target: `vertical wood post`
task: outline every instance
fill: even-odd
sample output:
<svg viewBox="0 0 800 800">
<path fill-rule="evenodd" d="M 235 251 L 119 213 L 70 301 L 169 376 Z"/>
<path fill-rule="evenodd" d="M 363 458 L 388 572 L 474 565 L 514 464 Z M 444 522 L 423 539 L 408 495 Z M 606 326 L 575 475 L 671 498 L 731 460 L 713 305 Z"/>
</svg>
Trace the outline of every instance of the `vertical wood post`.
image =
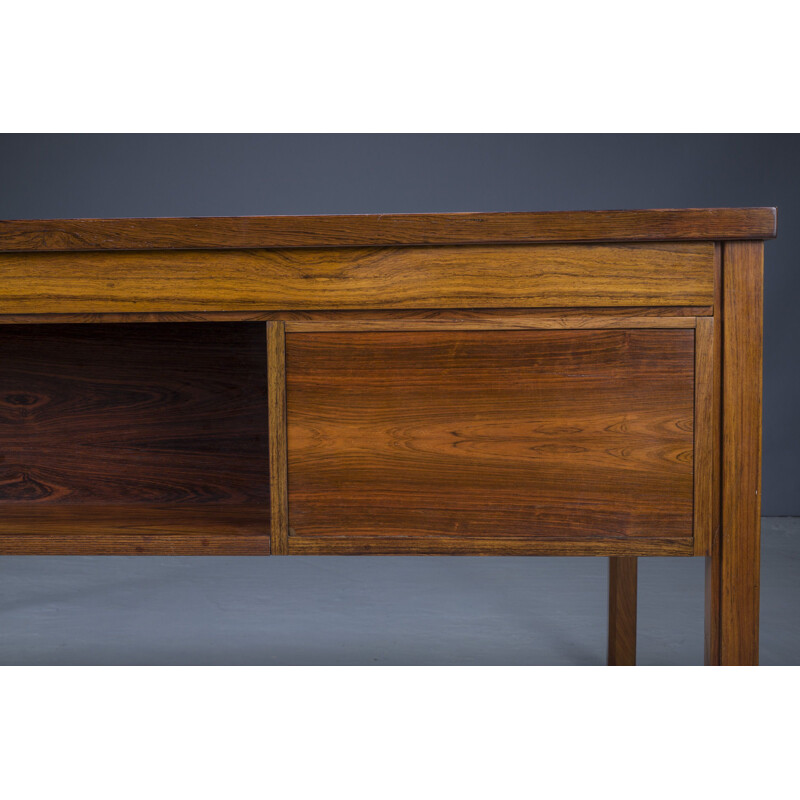
<svg viewBox="0 0 800 800">
<path fill-rule="evenodd" d="M 723 255 L 722 325 L 723 329 L 722 369 L 721 516 L 721 530 L 713 543 L 707 566 L 706 589 L 706 664 L 754 665 L 758 663 L 759 615 L 762 361 L 763 243 L 751 241 L 725 242 Z"/>
<path fill-rule="evenodd" d="M 696 322 L 695 337 L 694 444 L 694 517 L 693 526 L 695 555 L 706 555 L 710 552 L 715 524 L 714 512 L 715 498 L 714 476 L 717 471 L 715 461 L 718 457 L 718 451 L 715 446 L 715 430 L 718 426 L 718 417 L 714 394 L 714 317 L 699 317 Z"/>
<path fill-rule="evenodd" d="M 286 403 L 285 354 L 285 327 L 282 321 L 266 323 L 268 371 L 268 409 L 271 523 L 270 538 L 270 552 L 274 555 L 287 555 L 289 551 L 288 542 L 288 475 Z"/>
<path fill-rule="evenodd" d="M 609 562 L 609 600 L 608 623 L 608 666 L 633 666 L 636 662 L 637 575 L 637 557 L 610 557 Z"/>
</svg>

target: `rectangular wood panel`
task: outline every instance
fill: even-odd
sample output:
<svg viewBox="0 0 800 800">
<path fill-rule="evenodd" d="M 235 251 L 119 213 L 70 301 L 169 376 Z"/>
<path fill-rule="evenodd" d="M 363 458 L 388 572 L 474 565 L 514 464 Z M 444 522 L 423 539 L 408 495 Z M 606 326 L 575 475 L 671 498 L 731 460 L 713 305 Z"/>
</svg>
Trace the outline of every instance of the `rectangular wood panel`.
<svg viewBox="0 0 800 800">
<path fill-rule="evenodd" d="M 692 550 L 694 330 L 630 330 L 386 332 L 286 334 L 289 465 L 290 552 L 308 551 L 311 540 L 330 542 L 330 551 L 357 550 L 362 536 L 365 551 L 383 538 L 423 539 L 429 537 L 504 542 L 515 539 L 560 542 L 684 542 Z"/>
<path fill-rule="evenodd" d="M 260 324 L 176 324 L 3 326 L 0 338 L 0 552 L 42 551 L 41 542 L 51 536 L 56 553 L 65 537 L 71 537 L 73 552 L 238 552 L 269 551 L 269 466 L 267 452 L 266 358 L 264 327 Z M 218 534 L 229 542 L 229 549 L 213 538 Z"/>
<path fill-rule="evenodd" d="M 158 251 L 15 253 L 0 254 L 0 314 L 154 312 L 263 310 L 506 308 L 584 306 L 701 306 L 713 303 L 713 242 L 644 244 L 459 246 L 389 248 L 192 251 Z"/>
</svg>

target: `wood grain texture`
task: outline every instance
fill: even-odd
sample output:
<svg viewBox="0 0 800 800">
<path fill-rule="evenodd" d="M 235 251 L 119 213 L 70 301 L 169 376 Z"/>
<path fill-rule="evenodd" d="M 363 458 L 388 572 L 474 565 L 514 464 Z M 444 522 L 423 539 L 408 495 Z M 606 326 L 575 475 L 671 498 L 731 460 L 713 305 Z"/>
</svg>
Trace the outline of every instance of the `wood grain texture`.
<svg viewBox="0 0 800 800">
<path fill-rule="evenodd" d="M 551 556 L 602 557 L 623 556 L 627 557 L 650 556 L 684 557 L 693 555 L 691 540 L 684 538 L 663 538 L 657 537 L 605 540 L 588 538 L 560 539 L 545 539 L 526 537 L 433 536 L 388 536 L 370 537 L 290 535 L 290 554 L 295 555 L 354 555 L 477 556 Z"/>
<path fill-rule="evenodd" d="M 165 532 L 196 535 L 195 520 L 187 532 L 179 529 L 180 509 L 214 512 L 214 507 L 269 506 L 266 406 L 266 357 L 262 324 L 204 325 L 166 325 L 6 326 L 0 332 L 0 518 L 18 519 L 29 512 L 34 520 L 48 518 L 51 531 L 62 514 L 66 532 L 80 525 L 81 514 L 94 515 L 92 508 L 128 509 L 118 525 L 108 527 L 109 547 L 117 553 L 121 547 L 110 542 L 122 526 L 128 533 L 157 528 L 158 507 L 175 507 Z M 251 536 L 266 535 L 268 528 L 250 530 Z M 219 528 L 222 535 L 231 533 L 228 522 Z M 198 536 L 210 533 L 206 525 Z"/>
<path fill-rule="evenodd" d="M 709 553 L 705 559 L 705 588 L 704 607 L 705 611 L 704 640 L 704 665 L 709 666 L 720 666 L 720 644 L 721 572 L 722 563 L 721 554 L 721 538 L 719 530 L 714 530 Z"/>
<path fill-rule="evenodd" d="M 714 452 L 713 471 L 713 489 L 712 540 L 718 536 L 721 524 L 721 487 L 722 391 L 722 346 L 723 342 L 722 263 L 723 244 L 719 242 L 715 249 L 715 292 L 713 322 L 713 447 Z"/>
<path fill-rule="evenodd" d="M 590 329 L 671 328 L 695 328 L 696 317 L 619 316 L 595 316 L 587 314 L 581 317 L 573 316 L 517 316 L 504 319 L 478 320 L 363 320 L 289 321 L 285 323 L 286 331 L 292 333 L 307 333 L 331 331 L 344 332 L 388 331 L 505 330 L 543 329 L 548 330 Z"/>
<path fill-rule="evenodd" d="M 714 407 L 713 403 L 714 379 L 714 323 L 712 318 L 698 319 L 695 335 L 695 401 L 694 424 L 694 529 L 695 555 L 706 555 L 709 551 L 712 537 L 714 496 L 713 492 L 714 466 Z"/>
<path fill-rule="evenodd" d="M 632 557 L 611 557 L 609 561 L 609 593 L 607 662 L 609 666 L 634 666 L 636 662 L 637 587 L 637 559 Z"/>
<path fill-rule="evenodd" d="M 707 622 L 718 627 L 715 637 L 719 646 L 719 663 L 723 665 L 754 665 L 758 664 L 759 616 L 761 448 L 763 249 L 762 242 L 743 242 L 725 245 L 723 257 L 723 314 L 722 437 L 722 512 L 720 546 L 715 553 L 719 560 L 718 575 L 719 598 L 716 602 L 718 617 Z"/>
<path fill-rule="evenodd" d="M 649 537 L 692 541 L 692 442 L 694 339 L 692 330 L 598 330 L 574 331 L 289 334 L 286 339 L 289 454 L 290 552 L 297 552 L 294 537 L 473 537 L 486 540 L 522 537 L 561 540 L 643 541 Z"/>
<path fill-rule="evenodd" d="M 658 316 L 665 317 L 688 317 L 709 316 L 713 314 L 713 306 L 687 306 L 631 307 L 614 307 L 571 308 L 411 309 L 361 309 L 301 311 L 293 310 L 265 311 L 175 312 L 68 313 L 28 314 L 0 314 L 0 324 L 107 323 L 160 322 L 234 322 L 239 321 L 252 322 L 285 321 L 289 323 L 326 322 L 384 322 L 397 321 L 427 323 L 437 321 L 451 323 L 455 322 L 476 323 L 497 322 L 499 327 L 521 322 L 517 327 L 524 328 L 527 320 L 553 320 L 553 327 L 558 327 L 557 320 L 563 321 L 562 327 L 581 327 L 581 319 L 601 316 L 635 318 Z"/>
<path fill-rule="evenodd" d="M 718 665 L 720 657 L 719 637 L 721 565 L 720 531 L 721 523 L 721 428 L 722 374 L 723 310 L 722 287 L 723 282 L 722 267 L 722 255 L 723 247 L 721 243 L 716 246 L 715 259 L 715 295 L 713 320 L 714 330 L 714 382 L 713 401 L 714 424 L 713 435 L 714 459 L 714 500 L 712 512 L 712 534 L 705 562 L 705 608 L 704 661 L 705 665 Z"/>
<path fill-rule="evenodd" d="M 591 241 L 764 239 L 776 236 L 776 212 L 774 208 L 710 208 L 704 209 L 680 209 L 491 213 L 405 214 L 194 218 L 17 220 L 0 221 L 0 251 L 55 251 L 327 247 L 445 244 L 512 243 Z"/>
<path fill-rule="evenodd" d="M 0 313 L 79 313 L 309 309 L 610 306 L 708 305 L 713 302 L 713 243 L 677 243 L 585 245 L 529 245 L 405 248 L 118 252 L 0 254 Z"/>
<path fill-rule="evenodd" d="M 218 505 L 81 505 L 25 504 L 3 505 L 0 511 L 0 555 L 268 555 L 270 550 L 269 536 L 263 533 L 269 529 L 269 507 L 265 504 L 260 506 Z"/>
<path fill-rule="evenodd" d="M 267 322 L 266 327 L 268 370 L 268 384 L 270 479 L 271 515 L 271 554 L 276 555 L 288 555 L 288 488 L 287 465 L 286 399 L 285 362 L 285 334 L 283 322 Z"/>
</svg>

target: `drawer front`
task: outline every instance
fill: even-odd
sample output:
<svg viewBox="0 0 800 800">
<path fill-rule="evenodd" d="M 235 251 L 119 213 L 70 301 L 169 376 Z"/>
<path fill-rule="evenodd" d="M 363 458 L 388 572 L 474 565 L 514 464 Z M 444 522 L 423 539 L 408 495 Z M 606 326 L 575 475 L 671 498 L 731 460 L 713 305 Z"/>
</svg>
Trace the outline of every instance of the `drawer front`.
<svg viewBox="0 0 800 800">
<path fill-rule="evenodd" d="M 288 423 L 290 552 L 526 552 L 526 543 L 552 543 L 555 552 L 561 546 L 637 547 L 639 552 L 672 546 L 675 552 L 690 552 L 693 534 L 693 497 L 695 330 L 626 329 L 622 330 L 454 331 L 299 333 L 286 335 L 286 368 Z"/>
<path fill-rule="evenodd" d="M 707 242 L 675 243 L 575 245 L 519 245 L 265 250 L 0 253 L 0 314 L 173 312 L 287 310 L 409 309 L 648 306 L 709 306 L 713 302 L 714 244 Z"/>
</svg>

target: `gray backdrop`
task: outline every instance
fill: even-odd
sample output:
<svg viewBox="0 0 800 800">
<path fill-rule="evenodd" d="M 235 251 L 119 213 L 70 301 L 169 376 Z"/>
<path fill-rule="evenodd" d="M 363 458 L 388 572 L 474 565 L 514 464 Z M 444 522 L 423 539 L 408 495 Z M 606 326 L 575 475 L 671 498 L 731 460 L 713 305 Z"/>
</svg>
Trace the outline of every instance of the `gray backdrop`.
<svg viewBox="0 0 800 800">
<path fill-rule="evenodd" d="M 763 514 L 800 515 L 799 431 L 800 372 L 795 367 L 794 346 L 800 335 L 800 316 L 795 311 L 800 281 L 800 231 L 795 224 L 800 206 L 800 135 L 82 135 L 0 135 L 0 219 L 29 218 L 480 211 L 500 211 L 778 205 L 779 238 L 766 247 Z"/>
</svg>

